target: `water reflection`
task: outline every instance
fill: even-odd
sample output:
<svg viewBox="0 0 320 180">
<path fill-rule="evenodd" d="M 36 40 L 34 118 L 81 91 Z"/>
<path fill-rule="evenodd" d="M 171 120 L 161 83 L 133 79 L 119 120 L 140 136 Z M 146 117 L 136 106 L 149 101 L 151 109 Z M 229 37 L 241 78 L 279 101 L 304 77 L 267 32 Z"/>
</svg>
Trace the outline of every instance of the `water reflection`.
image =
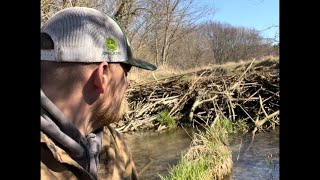
<svg viewBox="0 0 320 180">
<path fill-rule="evenodd" d="M 263 132 L 256 134 L 253 142 L 251 144 L 252 137 L 251 133 L 245 134 L 244 136 L 240 137 L 235 136 L 231 139 L 230 143 L 232 151 L 232 155 L 234 164 L 232 171 L 232 180 L 260 180 L 279 179 L 279 128 L 276 128 L 276 130 L 271 132 Z"/>
<path fill-rule="evenodd" d="M 160 179 L 158 174 L 164 176 L 168 174 L 168 168 L 171 166 L 176 165 L 178 161 L 181 157 L 181 153 L 187 150 L 191 141 L 191 139 L 184 129 L 178 128 L 163 132 L 140 132 L 131 134 L 125 133 L 123 136 L 131 150 L 135 164 L 140 175 L 140 180 L 147 179 Z M 188 133 L 192 133 L 192 128 L 187 128 Z"/>
<path fill-rule="evenodd" d="M 143 180 L 160 179 L 158 174 L 164 176 L 168 174 L 168 170 L 170 166 L 176 165 L 181 157 L 181 153 L 185 152 L 190 145 L 191 139 L 184 129 L 179 128 L 163 132 L 148 132 L 126 133 L 123 136 L 131 150 L 134 161 L 140 174 L 140 179 Z M 230 179 L 235 180 L 251 180 L 279 179 L 279 130 L 278 127 L 275 131 L 264 133 L 258 133 L 255 137 L 255 139 L 250 147 L 251 137 L 251 133 L 242 136 L 238 135 L 231 138 L 230 143 L 234 165 Z M 187 132 L 191 135 L 196 131 L 191 128 L 186 128 Z"/>
</svg>

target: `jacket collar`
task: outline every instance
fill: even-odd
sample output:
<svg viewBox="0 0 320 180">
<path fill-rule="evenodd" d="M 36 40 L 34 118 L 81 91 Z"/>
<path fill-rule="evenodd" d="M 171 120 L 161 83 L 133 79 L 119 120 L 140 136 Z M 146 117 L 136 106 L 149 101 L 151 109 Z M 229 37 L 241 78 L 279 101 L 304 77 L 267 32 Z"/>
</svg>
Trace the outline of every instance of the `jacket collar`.
<svg viewBox="0 0 320 180">
<path fill-rule="evenodd" d="M 103 129 L 100 129 L 87 135 L 85 138 L 80 132 L 64 115 L 47 97 L 41 89 L 41 112 L 40 116 L 41 120 L 41 131 L 55 141 L 65 152 L 69 154 L 71 158 L 75 160 L 78 163 L 85 169 L 90 172 L 93 177 L 97 178 L 97 167 L 99 163 L 99 156 L 101 148 L 102 141 Z"/>
</svg>

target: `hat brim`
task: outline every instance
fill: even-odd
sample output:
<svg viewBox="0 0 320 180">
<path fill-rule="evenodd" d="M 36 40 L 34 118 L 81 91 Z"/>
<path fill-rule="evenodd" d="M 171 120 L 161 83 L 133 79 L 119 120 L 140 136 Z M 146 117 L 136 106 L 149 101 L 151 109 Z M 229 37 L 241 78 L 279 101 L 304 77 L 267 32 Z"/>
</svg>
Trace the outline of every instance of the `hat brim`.
<svg viewBox="0 0 320 180">
<path fill-rule="evenodd" d="M 156 66 L 152 64 L 147 62 L 140 59 L 130 58 L 129 60 L 121 62 L 127 64 L 140 68 L 153 71 L 157 69 L 157 67 Z"/>
</svg>

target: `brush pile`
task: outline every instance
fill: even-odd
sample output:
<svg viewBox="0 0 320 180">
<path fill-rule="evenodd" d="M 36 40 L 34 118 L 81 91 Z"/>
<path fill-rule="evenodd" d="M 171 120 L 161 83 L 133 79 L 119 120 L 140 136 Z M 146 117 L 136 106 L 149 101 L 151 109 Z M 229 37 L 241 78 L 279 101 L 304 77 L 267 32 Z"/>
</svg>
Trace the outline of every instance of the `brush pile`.
<svg viewBox="0 0 320 180">
<path fill-rule="evenodd" d="M 129 87 L 127 97 L 129 109 L 123 120 L 117 124 L 117 130 L 121 132 L 138 130 L 139 129 L 159 128 L 163 124 L 157 119 L 159 112 L 164 111 L 168 112 L 167 116 L 173 117 L 178 120 L 178 123 L 189 123 L 193 125 L 201 124 L 202 125 L 210 125 L 216 116 L 231 119 L 235 121 L 242 119 L 254 126 L 254 131 L 272 128 L 279 124 L 279 101 L 280 97 L 279 92 L 279 66 L 278 62 L 266 65 L 262 63 L 258 63 L 253 66 L 253 61 L 242 67 L 235 68 L 233 72 L 228 74 L 222 68 L 206 69 L 201 71 L 169 77 L 142 84 L 134 84 Z"/>
</svg>

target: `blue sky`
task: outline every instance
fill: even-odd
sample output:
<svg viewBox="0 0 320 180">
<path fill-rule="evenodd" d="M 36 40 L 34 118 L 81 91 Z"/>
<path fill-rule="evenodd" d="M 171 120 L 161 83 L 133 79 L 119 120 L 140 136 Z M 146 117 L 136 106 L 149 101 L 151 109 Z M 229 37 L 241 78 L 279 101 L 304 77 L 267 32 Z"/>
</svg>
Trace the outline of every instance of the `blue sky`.
<svg viewBox="0 0 320 180">
<path fill-rule="evenodd" d="M 258 30 L 262 30 L 266 29 L 271 26 L 277 26 L 261 32 L 261 35 L 266 38 L 273 38 L 278 31 L 279 34 L 279 0 L 199 0 L 198 2 L 204 5 L 208 5 L 215 8 L 216 12 L 213 17 L 214 21 L 224 22 L 230 24 L 234 26 L 241 26 L 251 28 Z"/>
</svg>

